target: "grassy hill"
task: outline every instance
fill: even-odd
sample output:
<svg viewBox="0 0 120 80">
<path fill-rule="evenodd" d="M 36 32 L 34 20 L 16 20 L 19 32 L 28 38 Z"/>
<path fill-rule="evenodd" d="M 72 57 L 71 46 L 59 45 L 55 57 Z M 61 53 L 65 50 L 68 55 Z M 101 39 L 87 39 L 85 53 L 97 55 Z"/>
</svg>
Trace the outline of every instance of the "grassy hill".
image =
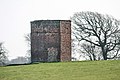
<svg viewBox="0 0 120 80">
<path fill-rule="evenodd" d="M 36 64 L 24 65 L 12 66 L 0 67 L 0 80 L 120 80 L 120 60 L 110 60 L 108 61 L 88 61 L 72 62 L 66 62 L 50 63 L 42 63 Z"/>
</svg>

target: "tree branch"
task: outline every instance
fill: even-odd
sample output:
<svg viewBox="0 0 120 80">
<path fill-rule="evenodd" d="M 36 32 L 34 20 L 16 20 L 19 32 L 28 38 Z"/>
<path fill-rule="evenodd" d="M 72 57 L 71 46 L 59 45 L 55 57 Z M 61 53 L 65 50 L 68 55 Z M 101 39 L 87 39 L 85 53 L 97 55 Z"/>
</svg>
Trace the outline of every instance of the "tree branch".
<svg viewBox="0 0 120 80">
<path fill-rule="evenodd" d="M 83 40 L 84 40 L 95 45 L 100 47 L 100 45 L 93 42 L 84 38 L 80 39 Z"/>
</svg>

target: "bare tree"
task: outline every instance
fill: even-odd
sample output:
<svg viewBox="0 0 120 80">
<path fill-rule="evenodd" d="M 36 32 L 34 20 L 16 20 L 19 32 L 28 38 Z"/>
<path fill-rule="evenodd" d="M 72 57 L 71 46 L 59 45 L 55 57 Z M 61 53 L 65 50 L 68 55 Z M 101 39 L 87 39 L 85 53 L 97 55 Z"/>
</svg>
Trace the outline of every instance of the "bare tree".
<svg viewBox="0 0 120 80">
<path fill-rule="evenodd" d="M 102 59 L 101 55 L 101 51 L 100 51 L 99 47 L 96 46 L 89 43 L 82 43 L 81 46 L 82 49 L 80 50 L 81 54 L 85 55 L 83 56 L 90 58 L 88 59 L 92 61 L 95 60 L 101 60 Z"/>
<path fill-rule="evenodd" d="M 31 44 L 31 37 L 29 33 L 24 36 L 25 38 L 25 40 L 28 44 L 29 50 L 28 48 L 27 53 L 25 57 L 27 58 L 30 63 L 31 61 L 31 53 L 30 55 L 31 51 L 31 48 L 30 50 Z"/>
<path fill-rule="evenodd" d="M 75 57 L 76 53 L 76 46 L 75 48 L 76 45 L 74 39 L 71 40 L 72 53 L 72 58 L 71 56 L 72 61 L 76 61 L 78 59 Z"/>
<path fill-rule="evenodd" d="M 86 11 L 88 12 L 81 12 L 75 13 L 71 19 L 72 19 L 73 25 L 73 31 L 74 35 L 78 41 L 84 41 L 89 42 L 89 43 L 98 47 L 101 49 L 103 58 L 105 60 L 109 59 L 113 59 L 113 58 L 117 57 L 120 49 L 120 30 L 119 25 L 120 27 L 120 21 L 119 21 L 111 16 L 107 15 L 103 15 L 96 12 L 92 12 Z M 112 52 L 112 57 L 111 55 Z"/>
<path fill-rule="evenodd" d="M 5 65 L 6 61 L 8 60 L 7 55 L 7 51 L 3 45 L 2 41 L 1 43 L 0 41 L 0 65 Z"/>
<path fill-rule="evenodd" d="M 29 48 L 31 45 L 31 39 L 30 34 L 27 34 L 24 36 L 26 41 L 27 41 Z"/>
</svg>

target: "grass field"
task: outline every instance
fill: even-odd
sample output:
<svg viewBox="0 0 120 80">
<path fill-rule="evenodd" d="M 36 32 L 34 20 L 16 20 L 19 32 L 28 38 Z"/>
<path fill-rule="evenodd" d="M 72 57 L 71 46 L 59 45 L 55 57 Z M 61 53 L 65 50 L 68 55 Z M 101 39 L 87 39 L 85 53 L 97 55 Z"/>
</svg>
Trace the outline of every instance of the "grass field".
<svg viewBox="0 0 120 80">
<path fill-rule="evenodd" d="M 50 63 L 42 63 L 36 64 L 24 65 L 12 66 L 0 67 L 0 80 L 120 80 L 120 60 L 110 60 L 108 61 L 88 61 L 72 62 L 66 62 Z"/>
</svg>

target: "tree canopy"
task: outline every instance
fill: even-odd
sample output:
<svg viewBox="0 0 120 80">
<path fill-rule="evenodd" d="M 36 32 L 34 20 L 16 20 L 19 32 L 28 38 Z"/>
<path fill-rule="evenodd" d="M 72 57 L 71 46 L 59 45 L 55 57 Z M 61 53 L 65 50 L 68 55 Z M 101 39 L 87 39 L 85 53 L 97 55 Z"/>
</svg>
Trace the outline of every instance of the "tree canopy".
<svg viewBox="0 0 120 80">
<path fill-rule="evenodd" d="M 0 41 L 0 65 L 5 65 L 5 62 L 8 60 L 7 55 L 7 51 L 3 45 L 2 41 L 1 43 Z"/>
<path fill-rule="evenodd" d="M 111 16 L 107 15 L 100 14 L 96 12 L 91 12 L 87 11 L 85 12 L 79 12 L 75 13 L 71 19 L 72 19 L 73 25 L 73 33 L 77 40 L 79 41 L 83 41 L 88 42 L 93 45 L 99 47 L 101 49 L 102 55 L 104 60 L 116 58 L 114 57 L 118 57 L 118 56 L 120 49 L 120 21 Z"/>
</svg>

